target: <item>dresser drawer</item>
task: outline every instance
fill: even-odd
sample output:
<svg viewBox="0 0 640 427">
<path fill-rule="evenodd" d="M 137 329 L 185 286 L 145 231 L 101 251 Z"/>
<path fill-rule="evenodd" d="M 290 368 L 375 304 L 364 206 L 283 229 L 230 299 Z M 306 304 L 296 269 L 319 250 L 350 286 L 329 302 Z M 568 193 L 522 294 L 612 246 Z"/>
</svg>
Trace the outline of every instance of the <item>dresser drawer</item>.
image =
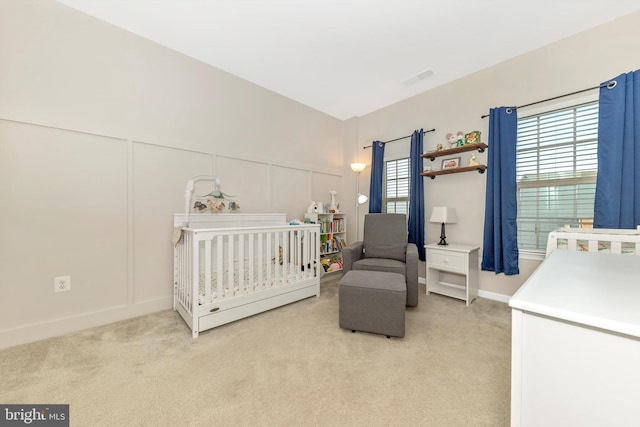
<svg viewBox="0 0 640 427">
<path fill-rule="evenodd" d="M 435 250 L 429 250 L 427 255 L 428 255 L 427 263 L 429 268 L 434 268 L 439 270 L 465 274 L 466 272 L 466 257 L 464 253 Z"/>
</svg>

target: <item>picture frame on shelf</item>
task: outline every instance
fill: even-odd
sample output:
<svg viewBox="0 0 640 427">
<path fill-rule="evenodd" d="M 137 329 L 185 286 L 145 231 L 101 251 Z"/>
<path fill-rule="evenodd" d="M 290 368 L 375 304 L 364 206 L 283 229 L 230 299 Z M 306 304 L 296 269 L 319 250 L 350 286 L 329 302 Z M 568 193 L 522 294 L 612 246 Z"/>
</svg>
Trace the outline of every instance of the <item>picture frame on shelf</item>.
<svg viewBox="0 0 640 427">
<path fill-rule="evenodd" d="M 461 157 L 450 157 L 452 158 L 447 158 L 442 160 L 441 170 L 454 169 L 459 167 L 460 163 Z"/>
<path fill-rule="evenodd" d="M 473 131 L 466 134 L 465 135 L 465 145 L 471 144 L 475 144 L 480 143 L 481 132 L 479 131 Z"/>
</svg>

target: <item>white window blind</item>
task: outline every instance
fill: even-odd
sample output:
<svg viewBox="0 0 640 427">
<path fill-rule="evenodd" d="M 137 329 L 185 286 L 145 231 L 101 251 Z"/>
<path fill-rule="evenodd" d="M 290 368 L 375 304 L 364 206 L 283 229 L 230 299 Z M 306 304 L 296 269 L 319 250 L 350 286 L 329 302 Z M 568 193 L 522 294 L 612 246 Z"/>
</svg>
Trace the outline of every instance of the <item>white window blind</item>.
<svg viewBox="0 0 640 427">
<path fill-rule="evenodd" d="M 410 171 L 410 158 L 404 158 L 402 159 L 385 161 L 383 199 L 382 208 L 384 213 L 401 213 L 408 214 L 409 201 Z"/>
<path fill-rule="evenodd" d="M 564 225 L 576 227 L 592 228 L 593 218 L 597 162 L 598 102 L 594 102 L 518 119 L 518 125 L 516 175 L 517 173 L 518 233 L 519 249 L 545 250 L 548 232 Z"/>
</svg>

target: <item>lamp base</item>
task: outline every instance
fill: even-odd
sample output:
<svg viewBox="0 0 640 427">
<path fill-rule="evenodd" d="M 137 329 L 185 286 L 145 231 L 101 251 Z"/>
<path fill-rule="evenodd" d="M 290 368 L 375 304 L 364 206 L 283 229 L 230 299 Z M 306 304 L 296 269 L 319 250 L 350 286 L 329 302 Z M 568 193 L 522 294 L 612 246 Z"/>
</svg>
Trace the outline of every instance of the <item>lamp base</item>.
<svg viewBox="0 0 640 427">
<path fill-rule="evenodd" d="M 445 223 L 442 223 L 441 226 L 441 231 L 440 240 L 438 244 L 439 245 L 448 245 L 447 241 L 446 243 L 445 227 Z"/>
</svg>

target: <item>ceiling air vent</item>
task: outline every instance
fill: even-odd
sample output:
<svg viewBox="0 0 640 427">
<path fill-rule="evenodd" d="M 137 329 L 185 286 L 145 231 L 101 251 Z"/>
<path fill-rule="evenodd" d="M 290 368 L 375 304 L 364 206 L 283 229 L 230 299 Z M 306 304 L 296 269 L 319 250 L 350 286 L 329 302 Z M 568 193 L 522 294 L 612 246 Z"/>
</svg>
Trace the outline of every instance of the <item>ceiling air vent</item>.
<svg viewBox="0 0 640 427">
<path fill-rule="evenodd" d="M 434 74 L 431 68 L 429 68 L 403 81 L 402 84 L 406 86 L 410 86 L 415 84 L 433 75 Z"/>
</svg>

